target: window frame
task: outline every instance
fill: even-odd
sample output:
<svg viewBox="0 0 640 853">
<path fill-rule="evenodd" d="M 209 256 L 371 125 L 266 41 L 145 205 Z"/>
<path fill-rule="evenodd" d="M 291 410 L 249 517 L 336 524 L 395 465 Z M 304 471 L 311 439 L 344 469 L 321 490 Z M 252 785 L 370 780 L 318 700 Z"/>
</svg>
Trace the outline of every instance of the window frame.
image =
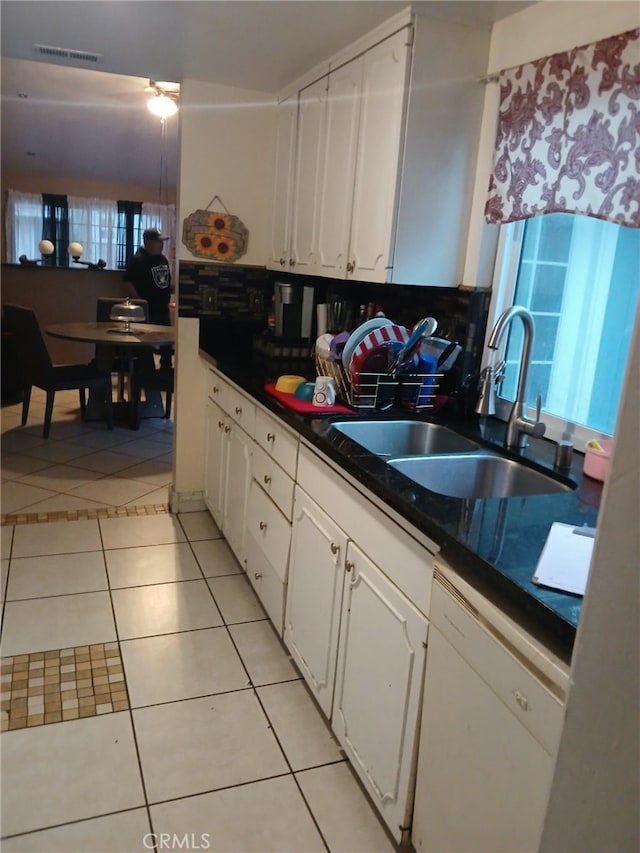
<svg viewBox="0 0 640 853">
<path fill-rule="evenodd" d="M 487 345 L 495 323 L 504 310 L 513 306 L 521 255 L 523 249 L 526 219 L 506 224 L 500 227 L 490 302 L 488 311 L 486 332 L 483 351 L 485 360 L 483 363 L 494 363 Z M 609 434 L 557 416 L 545 410 L 545 401 L 543 398 L 540 418 L 546 425 L 545 437 L 554 441 L 570 439 L 579 451 L 590 439 L 611 438 Z M 513 406 L 513 402 L 500 396 L 497 388 L 495 410 L 495 417 L 507 422 Z M 500 349 L 502 355 L 506 351 L 507 337 Z M 534 417 L 534 411 L 530 406 L 528 416 Z"/>
</svg>

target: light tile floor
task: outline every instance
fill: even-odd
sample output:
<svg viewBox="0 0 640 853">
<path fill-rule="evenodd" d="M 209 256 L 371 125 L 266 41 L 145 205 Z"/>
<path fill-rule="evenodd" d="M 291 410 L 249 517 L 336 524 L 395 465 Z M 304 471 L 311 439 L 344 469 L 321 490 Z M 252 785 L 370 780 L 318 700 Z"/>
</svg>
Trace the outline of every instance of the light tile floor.
<svg viewBox="0 0 640 853">
<path fill-rule="evenodd" d="M 191 849 L 264 853 L 390 851 L 394 848 L 244 576 L 208 512 L 173 515 L 159 511 L 153 515 L 23 523 L 0 526 L 2 581 L 2 850 L 47 853 L 144 853 L 163 832 L 178 845 L 187 835 Z M 136 454 L 122 450 L 140 440 L 140 435 L 119 427 L 120 446 L 72 417 L 54 420 L 50 445 L 43 445 L 37 428 L 29 432 L 6 426 L 13 413 L 3 408 L 3 512 L 45 512 L 70 509 L 69 497 L 103 506 L 98 499 L 77 496 L 77 479 L 86 476 L 85 486 L 118 477 L 139 482 L 150 487 L 140 499 L 157 503 L 159 484 L 144 479 L 159 474 Z M 158 455 L 144 458 L 170 466 L 170 423 L 143 425 L 145 443 L 158 445 Z M 40 479 L 22 482 L 40 471 Z"/>
</svg>

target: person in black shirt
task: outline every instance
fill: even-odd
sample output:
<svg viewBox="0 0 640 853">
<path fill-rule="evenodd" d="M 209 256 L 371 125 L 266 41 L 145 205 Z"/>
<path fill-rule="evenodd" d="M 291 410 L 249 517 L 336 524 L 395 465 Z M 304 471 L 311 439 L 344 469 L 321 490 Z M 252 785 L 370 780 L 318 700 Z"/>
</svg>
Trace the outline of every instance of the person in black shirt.
<svg viewBox="0 0 640 853">
<path fill-rule="evenodd" d="M 149 308 L 149 323 L 157 325 L 170 325 L 169 303 L 171 296 L 171 278 L 169 261 L 163 253 L 163 244 L 166 239 L 157 228 L 148 228 L 143 233 L 143 244 L 129 261 L 123 279 L 132 285 L 137 297 L 147 300 Z M 160 347 L 161 367 L 171 367 L 171 347 Z"/>
</svg>

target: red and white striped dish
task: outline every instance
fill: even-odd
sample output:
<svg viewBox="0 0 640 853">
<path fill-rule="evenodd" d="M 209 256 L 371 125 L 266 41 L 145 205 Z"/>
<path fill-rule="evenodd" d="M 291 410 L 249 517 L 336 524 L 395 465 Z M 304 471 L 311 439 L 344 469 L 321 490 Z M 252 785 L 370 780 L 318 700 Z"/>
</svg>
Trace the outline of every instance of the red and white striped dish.
<svg viewBox="0 0 640 853">
<path fill-rule="evenodd" d="M 356 348 L 351 358 L 349 369 L 352 377 L 362 372 L 366 363 L 366 369 L 371 372 L 385 372 L 395 352 L 399 350 L 400 346 L 408 341 L 410 337 L 410 331 L 402 326 L 392 324 L 372 330 L 360 343 Z M 380 356 L 374 359 L 370 356 Z"/>
</svg>

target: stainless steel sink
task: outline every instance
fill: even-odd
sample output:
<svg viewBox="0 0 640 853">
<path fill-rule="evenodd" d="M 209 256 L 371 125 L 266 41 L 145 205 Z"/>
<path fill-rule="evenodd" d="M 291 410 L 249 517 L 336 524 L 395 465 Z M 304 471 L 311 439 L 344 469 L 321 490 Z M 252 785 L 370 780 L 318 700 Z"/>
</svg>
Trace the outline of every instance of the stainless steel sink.
<svg viewBox="0 0 640 853">
<path fill-rule="evenodd" d="M 573 487 L 513 460 L 482 452 L 473 454 L 453 454 L 445 456 L 399 458 L 387 460 L 389 465 L 425 488 L 442 495 L 459 498 L 501 498 L 569 492 Z"/>
<path fill-rule="evenodd" d="M 408 420 L 381 420 L 379 421 L 346 421 L 333 423 L 332 427 L 374 454 L 384 458 L 418 455 L 462 453 L 477 450 L 479 446 L 474 442 L 439 424 Z"/>
</svg>

